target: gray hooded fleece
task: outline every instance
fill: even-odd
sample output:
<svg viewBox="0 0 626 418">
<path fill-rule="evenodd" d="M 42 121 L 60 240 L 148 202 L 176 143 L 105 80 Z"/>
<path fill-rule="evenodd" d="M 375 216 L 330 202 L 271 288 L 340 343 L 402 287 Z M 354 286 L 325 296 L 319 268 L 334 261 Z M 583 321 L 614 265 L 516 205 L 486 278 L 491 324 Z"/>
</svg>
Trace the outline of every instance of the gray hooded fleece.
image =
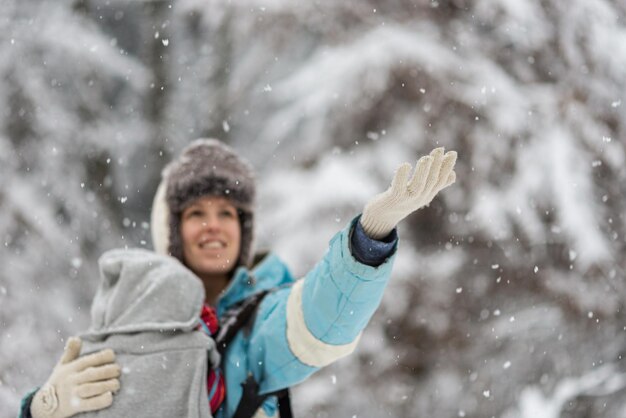
<svg viewBox="0 0 626 418">
<path fill-rule="evenodd" d="M 83 342 L 83 355 L 110 347 L 116 354 L 116 360 L 123 370 L 120 379 L 121 389 L 114 397 L 112 406 L 100 411 L 87 413 L 85 417 L 169 417 L 204 418 L 211 417 L 207 392 L 207 375 L 208 359 L 214 365 L 220 363 L 214 341 L 197 328 L 204 297 L 204 289 L 201 281 L 174 258 L 139 249 L 126 250 L 113 250 L 106 253 L 99 260 L 101 282 L 94 299 L 91 311 L 92 323 L 88 331 L 81 335 Z"/>
</svg>

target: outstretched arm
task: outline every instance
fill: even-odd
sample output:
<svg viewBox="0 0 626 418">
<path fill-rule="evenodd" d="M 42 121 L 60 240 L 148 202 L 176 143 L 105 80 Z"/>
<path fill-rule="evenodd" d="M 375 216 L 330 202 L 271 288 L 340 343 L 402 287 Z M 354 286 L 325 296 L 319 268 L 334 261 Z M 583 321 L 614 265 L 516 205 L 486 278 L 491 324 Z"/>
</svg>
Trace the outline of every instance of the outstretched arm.
<svg viewBox="0 0 626 418">
<path fill-rule="evenodd" d="M 454 165 L 457 157 L 456 152 L 452 151 L 445 154 L 443 148 L 436 148 L 431 154 L 420 159 L 412 176 L 410 164 L 402 164 L 396 172 L 390 188 L 367 203 L 363 215 L 348 228 L 348 232 L 340 233 L 332 240 L 327 256 L 302 281 L 295 284 L 290 294 L 287 306 L 287 335 L 291 350 L 304 363 L 316 367 L 321 367 L 353 351 L 360 333 L 378 307 L 391 272 L 397 241 L 395 226 L 409 214 L 430 203 L 437 193 L 455 181 Z"/>
<path fill-rule="evenodd" d="M 294 285 L 287 303 L 287 337 L 291 350 L 302 363 L 317 367 L 321 367 L 353 351 L 361 332 L 379 305 L 390 274 L 397 243 L 396 225 L 409 214 L 430 203 L 437 193 L 455 181 L 454 165 L 457 156 L 455 151 L 444 154 L 444 148 L 436 148 L 431 154 L 420 159 L 412 176 L 410 164 L 402 164 L 396 172 L 389 189 L 366 204 L 363 215 L 352 223 L 347 232 L 340 233 L 332 239 L 328 254 L 305 278 Z"/>
<path fill-rule="evenodd" d="M 389 279 L 397 245 L 396 224 L 412 212 L 428 204 L 440 190 L 455 182 L 453 168 L 457 153 L 452 152 L 444 154 L 443 149 L 436 149 L 430 155 L 420 159 L 412 176 L 410 164 L 404 164 L 397 170 L 390 189 L 375 197 L 366 205 L 363 216 L 353 219 L 347 227 L 332 238 L 327 254 L 307 275 L 292 286 L 268 295 L 261 305 L 249 342 L 249 365 L 260 384 L 261 394 L 297 384 L 319 368 L 351 353 L 356 347 L 360 334 L 377 308 Z"/>
</svg>

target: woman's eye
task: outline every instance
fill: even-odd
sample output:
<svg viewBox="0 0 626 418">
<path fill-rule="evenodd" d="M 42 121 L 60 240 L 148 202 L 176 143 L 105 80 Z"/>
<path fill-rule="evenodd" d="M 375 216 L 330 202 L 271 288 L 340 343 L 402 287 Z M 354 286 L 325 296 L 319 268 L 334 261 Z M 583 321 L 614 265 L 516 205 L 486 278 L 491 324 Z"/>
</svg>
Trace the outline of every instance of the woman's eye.
<svg viewBox="0 0 626 418">
<path fill-rule="evenodd" d="M 227 217 L 234 217 L 235 215 L 234 211 L 227 210 L 223 210 L 221 213 L 222 216 Z"/>
<path fill-rule="evenodd" d="M 187 214 L 187 218 L 188 217 L 202 216 L 202 212 L 199 210 L 192 210 Z"/>
</svg>

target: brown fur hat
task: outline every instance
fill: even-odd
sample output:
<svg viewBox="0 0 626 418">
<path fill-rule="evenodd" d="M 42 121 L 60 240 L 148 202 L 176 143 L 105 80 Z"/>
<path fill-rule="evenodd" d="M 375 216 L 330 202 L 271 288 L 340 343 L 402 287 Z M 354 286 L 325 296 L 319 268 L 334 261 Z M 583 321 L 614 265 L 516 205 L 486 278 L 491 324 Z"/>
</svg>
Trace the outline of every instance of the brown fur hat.
<svg viewBox="0 0 626 418">
<path fill-rule="evenodd" d="M 151 218 L 151 228 L 154 247 L 158 253 L 170 254 L 183 262 L 183 248 L 180 230 L 181 212 L 197 198 L 208 195 L 228 198 L 237 208 L 241 227 L 241 250 L 236 266 L 249 266 L 253 255 L 255 180 L 251 165 L 235 153 L 233 149 L 216 139 L 199 139 L 194 141 L 183 150 L 180 156 L 165 167 L 162 174 L 162 180 L 154 199 Z"/>
</svg>

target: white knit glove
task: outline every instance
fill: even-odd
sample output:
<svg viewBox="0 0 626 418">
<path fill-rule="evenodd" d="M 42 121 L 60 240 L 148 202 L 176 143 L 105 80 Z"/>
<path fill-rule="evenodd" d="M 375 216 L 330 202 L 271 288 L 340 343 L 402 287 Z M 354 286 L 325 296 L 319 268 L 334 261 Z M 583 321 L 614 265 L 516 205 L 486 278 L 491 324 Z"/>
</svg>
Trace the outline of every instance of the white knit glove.
<svg viewBox="0 0 626 418">
<path fill-rule="evenodd" d="M 455 182 L 456 178 L 454 167 L 458 155 L 454 150 L 444 154 L 444 148 L 438 148 L 418 160 L 414 174 L 410 180 L 411 164 L 405 163 L 398 167 L 389 189 L 373 198 L 366 204 L 360 222 L 366 234 L 373 239 L 381 239 L 390 233 L 400 221 L 413 212 L 424 206 L 428 205 L 439 191 Z"/>
<path fill-rule="evenodd" d="M 63 355 L 47 381 L 36 393 L 31 404 L 30 411 L 33 418 L 67 418 L 81 412 L 100 410 L 112 405 L 112 393 L 119 389 L 120 384 L 117 378 L 120 374 L 120 367 L 115 362 L 115 356 L 113 351 L 109 349 L 78 358 L 82 344 L 80 338 L 72 337 L 68 339 Z"/>
</svg>

